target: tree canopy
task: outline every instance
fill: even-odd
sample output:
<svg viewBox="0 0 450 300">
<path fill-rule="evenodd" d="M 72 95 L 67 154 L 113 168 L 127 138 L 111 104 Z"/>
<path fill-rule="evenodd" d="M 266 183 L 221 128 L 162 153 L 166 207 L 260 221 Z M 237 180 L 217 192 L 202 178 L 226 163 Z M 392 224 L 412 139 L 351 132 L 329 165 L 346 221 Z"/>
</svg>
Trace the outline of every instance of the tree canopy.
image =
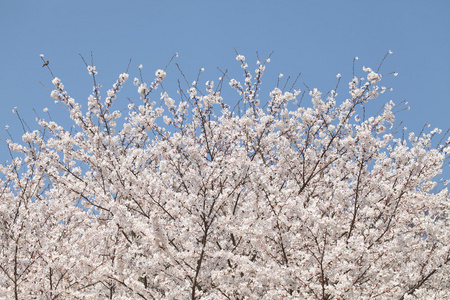
<svg viewBox="0 0 450 300">
<path fill-rule="evenodd" d="M 436 178 L 442 171 L 450 153 L 450 139 L 440 136 L 438 129 L 405 138 L 396 135 L 395 113 L 399 106 L 392 101 L 386 102 L 378 114 L 366 118 L 364 109 L 389 89 L 380 85 L 383 75 L 379 69 L 364 68 L 364 79 L 354 74 L 349 86 L 349 94 L 340 96 L 337 88 L 324 95 L 316 89 L 302 91 L 287 83 L 278 85 L 268 94 L 260 95 L 260 85 L 268 60 L 258 60 L 255 72 L 250 71 L 244 55 L 236 55 L 245 76 L 243 83 L 222 71 L 218 84 L 208 80 L 205 89 L 197 83 L 180 82 L 176 101 L 164 88 L 165 70 L 157 70 L 153 81 L 147 85 L 142 78 L 133 79 L 139 95 L 125 109 L 118 93 L 130 76 L 124 72 L 103 99 L 94 64 L 86 64 L 95 85 L 83 112 L 83 102 L 70 97 L 59 78 L 54 77 L 51 97 L 66 108 L 74 127 L 67 128 L 44 118 L 39 118 L 39 130 L 25 132 L 20 143 L 7 141 L 14 160 L 1 166 L 0 209 L 0 296 L 9 299 L 379 299 L 450 298 L 450 246 L 449 193 L 446 187 L 436 190 Z M 238 103 L 226 102 L 222 97 L 226 83 L 239 94 Z M 301 106 L 303 97 L 311 98 L 311 106 Z"/>
</svg>

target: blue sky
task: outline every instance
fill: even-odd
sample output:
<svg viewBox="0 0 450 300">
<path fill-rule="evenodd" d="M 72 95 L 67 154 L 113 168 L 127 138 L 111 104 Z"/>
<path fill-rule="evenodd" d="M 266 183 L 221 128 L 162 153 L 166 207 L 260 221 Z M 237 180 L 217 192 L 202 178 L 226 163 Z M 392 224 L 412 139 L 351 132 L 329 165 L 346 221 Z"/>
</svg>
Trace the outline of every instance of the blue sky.
<svg viewBox="0 0 450 300">
<path fill-rule="evenodd" d="M 235 60 L 234 48 L 247 57 L 250 65 L 256 61 L 256 50 L 264 57 L 275 51 L 263 81 L 268 89 L 272 87 L 278 73 L 294 76 L 302 72 L 300 82 L 327 92 L 336 86 L 336 74 L 342 74 L 340 94 L 343 100 L 347 95 L 347 83 L 351 78 L 353 57 L 358 56 L 357 71 L 364 66 L 376 68 L 389 48 L 393 51 L 383 65 L 381 73 L 398 72 L 398 77 L 388 76 L 383 84 L 393 87 L 394 91 L 384 95 L 380 101 L 408 101 L 411 109 L 398 116 L 411 131 L 419 132 L 425 122 L 445 130 L 450 127 L 450 0 L 423 1 L 334 1 L 290 1 L 242 0 L 202 1 L 198 0 L 132 1 L 60 1 L 48 0 L 44 1 L 0 1 L 0 91 L 0 139 L 8 138 L 3 126 L 9 123 L 11 135 L 20 138 L 21 126 L 11 111 L 15 106 L 31 128 L 37 128 L 33 107 L 41 114 L 44 107 L 48 107 L 55 117 L 62 116 L 60 108 L 54 104 L 47 90 L 39 82 L 52 89 L 50 74 L 46 68 L 42 68 L 41 53 L 49 60 L 53 73 L 60 78 L 72 96 L 82 103 L 87 103 L 87 97 L 92 89 L 92 82 L 78 53 L 89 59 L 92 50 L 99 75 L 98 79 L 106 91 L 126 68 L 131 57 L 130 80 L 127 84 L 128 96 L 139 98 L 131 79 L 138 76 L 138 65 L 143 64 L 144 79 L 150 82 L 154 77 L 154 71 L 165 66 L 175 52 L 179 53 L 178 62 L 190 80 L 194 80 L 200 67 L 207 69 L 202 80 L 217 80 L 220 74 L 215 67 L 233 70 L 234 74 L 240 74 L 239 64 Z M 175 80 L 180 77 L 174 64 L 169 67 L 166 80 Z M 0 162 L 9 159 L 5 146 L 0 145 Z M 176 95 L 174 90 L 168 94 Z"/>
</svg>

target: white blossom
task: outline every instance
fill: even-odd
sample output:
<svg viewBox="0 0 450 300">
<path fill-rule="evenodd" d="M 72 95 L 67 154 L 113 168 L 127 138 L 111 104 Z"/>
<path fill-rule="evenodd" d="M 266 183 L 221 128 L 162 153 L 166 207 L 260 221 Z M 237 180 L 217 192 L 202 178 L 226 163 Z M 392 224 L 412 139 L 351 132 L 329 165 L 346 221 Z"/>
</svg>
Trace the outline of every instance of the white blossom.
<svg viewBox="0 0 450 300">
<path fill-rule="evenodd" d="M 162 80 L 166 77 L 166 72 L 164 70 L 158 69 L 155 73 L 156 76 Z"/>
<path fill-rule="evenodd" d="M 363 67 L 364 77 L 357 73 L 348 84 L 348 98 L 333 90 L 325 94 L 315 88 L 308 90 L 313 105 L 302 106 L 295 101 L 301 89 L 282 90 L 276 86 L 267 96 L 256 87 L 260 82 L 265 67 L 259 61 L 252 76 L 243 63 L 244 83 L 230 78 L 229 86 L 239 94 L 234 99 L 208 80 L 205 86 L 196 82 L 180 91 L 181 100 L 174 101 L 167 85 L 162 93 L 154 94 L 166 74 L 164 70 L 156 70 L 154 82 L 146 83 L 134 78 L 139 96 L 129 99 L 137 104 L 116 100 L 129 75 L 123 72 L 106 92 L 95 82 L 85 108 L 66 91 L 60 79 L 54 77 L 50 96 L 67 110 L 66 122 L 38 119 L 39 130 L 28 130 L 16 141 L 5 141 L 13 156 L 10 161 L 0 165 L 0 252 L 0 299 L 378 299 L 450 299 L 450 233 L 448 180 L 437 180 L 450 156 L 450 138 L 432 139 L 442 131 L 435 128 L 419 134 L 398 132 L 395 101 L 387 102 L 379 114 L 365 108 L 388 88 L 377 85 L 385 78 L 368 67 Z M 244 63 L 245 57 L 239 54 L 235 59 Z M 95 67 L 88 67 L 90 74 L 96 75 Z M 114 100 L 120 108 L 114 110 Z"/>
<path fill-rule="evenodd" d="M 99 73 L 96 71 L 96 67 L 94 66 L 87 66 L 87 69 L 90 75 L 95 75 Z"/>
</svg>

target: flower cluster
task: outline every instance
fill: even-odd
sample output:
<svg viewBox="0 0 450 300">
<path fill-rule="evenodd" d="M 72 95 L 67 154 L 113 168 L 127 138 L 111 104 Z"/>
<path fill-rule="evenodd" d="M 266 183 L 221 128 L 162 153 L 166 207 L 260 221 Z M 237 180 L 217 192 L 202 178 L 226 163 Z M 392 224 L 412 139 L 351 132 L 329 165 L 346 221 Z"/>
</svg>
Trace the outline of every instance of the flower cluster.
<svg viewBox="0 0 450 300">
<path fill-rule="evenodd" d="M 165 70 L 156 70 L 154 82 L 148 84 L 136 78 L 134 82 L 143 104 L 128 104 L 128 109 L 114 110 L 118 94 L 129 77 L 123 73 L 101 101 L 100 86 L 95 82 L 86 113 L 81 112 L 81 105 L 67 94 L 60 79 L 55 78 L 51 97 L 67 106 L 70 118 L 75 122 L 76 130 L 68 130 L 53 121 L 38 120 L 43 130 L 24 133 L 21 144 L 8 141 L 9 149 L 19 154 L 9 163 L 1 165 L 0 224 L 0 298 L 57 299 L 359 299 L 385 298 L 406 299 L 424 298 L 445 299 L 450 298 L 450 244 L 449 193 L 446 188 L 437 190 L 435 181 L 450 153 L 450 139 L 431 148 L 439 129 L 403 140 L 395 135 L 395 102 L 388 102 L 380 114 L 366 118 L 361 110 L 387 89 L 376 86 L 383 76 L 366 67 L 367 79 L 354 77 L 349 84 L 350 98 L 338 100 L 336 90 L 325 95 L 315 88 L 309 91 L 311 106 L 294 105 L 301 91 L 273 88 L 266 103 L 260 103 L 258 93 L 267 60 L 257 63 L 256 76 L 251 76 L 243 55 L 236 55 L 244 72 L 244 85 L 232 78 L 228 84 L 238 92 L 248 109 L 239 114 L 224 103 L 219 85 L 209 80 L 204 91 L 195 82 L 180 94 L 181 100 L 172 98 L 165 90 L 160 94 L 160 105 L 150 101 L 150 95 L 166 77 Z M 95 67 L 88 67 L 90 74 L 96 75 Z"/>
</svg>

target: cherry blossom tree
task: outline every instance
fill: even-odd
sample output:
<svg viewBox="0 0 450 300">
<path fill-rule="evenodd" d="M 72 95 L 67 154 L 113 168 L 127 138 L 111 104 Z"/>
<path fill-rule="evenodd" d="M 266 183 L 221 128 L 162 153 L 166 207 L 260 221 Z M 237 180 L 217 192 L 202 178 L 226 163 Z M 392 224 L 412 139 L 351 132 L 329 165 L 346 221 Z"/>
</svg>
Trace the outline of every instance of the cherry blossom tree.
<svg viewBox="0 0 450 300">
<path fill-rule="evenodd" d="M 204 89 L 196 83 L 179 82 L 177 101 L 170 97 L 163 84 L 167 70 L 157 70 L 153 82 L 146 84 L 142 75 L 134 80 L 139 96 L 126 107 L 118 93 L 130 76 L 124 72 L 103 99 L 94 64 L 85 64 L 95 83 L 86 108 L 68 94 L 59 78 L 54 76 L 51 97 L 66 108 L 73 126 L 62 126 L 53 121 L 39 118 L 40 130 L 24 132 L 20 143 L 7 140 L 13 159 L 0 167 L 2 175 L 0 201 L 0 297 L 7 299 L 417 299 L 450 299 L 450 246 L 449 193 L 446 187 L 436 190 L 436 178 L 443 170 L 450 154 L 450 139 L 434 142 L 441 131 L 437 129 L 405 139 L 396 135 L 395 114 L 399 106 L 390 100 L 377 115 L 365 118 L 365 107 L 378 103 L 387 89 L 380 85 L 381 71 L 363 67 L 364 78 L 353 76 L 347 96 L 338 97 L 338 87 L 325 95 L 315 89 L 303 91 L 278 85 L 267 95 L 260 95 L 261 80 L 269 59 L 257 61 L 256 72 L 251 72 L 244 56 L 236 55 L 244 74 L 243 84 L 223 71 L 217 85 L 208 80 Z M 222 85 L 227 82 L 240 95 L 237 103 L 223 101 Z M 300 105 L 306 94 L 313 100 L 310 106 Z"/>
</svg>

